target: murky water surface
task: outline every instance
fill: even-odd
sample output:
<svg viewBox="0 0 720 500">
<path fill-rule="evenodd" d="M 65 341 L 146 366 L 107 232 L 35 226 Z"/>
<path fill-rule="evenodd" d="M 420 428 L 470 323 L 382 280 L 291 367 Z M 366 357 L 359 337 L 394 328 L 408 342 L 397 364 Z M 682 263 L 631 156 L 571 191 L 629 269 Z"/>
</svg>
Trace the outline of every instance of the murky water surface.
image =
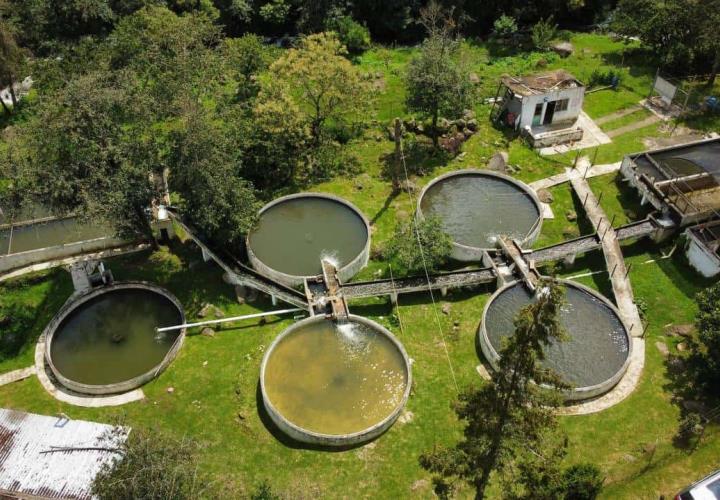
<svg viewBox="0 0 720 500">
<path fill-rule="evenodd" d="M 407 374 L 403 357 L 395 345 L 384 335 L 363 324 L 351 323 L 338 327 L 330 320 L 320 323 L 314 323 L 295 331 L 280 341 L 269 358 L 265 372 L 265 386 L 270 402 L 287 420 L 304 429 L 324 434 L 337 435 L 362 431 L 378 423 L 391 414 L 401 402 L 407 383 Z"/>
<path fill-rule="evenodd" d="M 546 349 L 544 365 L 556 371 L 568 382 L 577 387 L 586 387 L 601 383 L 609 379 L 618 372 L 627 358 L 629 348 L 627 335 L 620 320 L 612 309 L 589 293 L 574 287 L 565 287 L 566 291 L 565 303 L 562 308 L 561 321 L 569 337 L 567 341 L 553 344 Z M 486 314 L 486 329 L 491 345 L 499 352 L 503 339 L 514 333 L 513 321 L 519 311 L 533 300 L 531 294 L 524 285 L 518 284 L 501 293 L 491 304 Z"/>
<path fill-rule="evenodd" d="M 120 289 L 99 296 L 82 305 L 66 318 L 55 333 L 51 347 L 52 360 L 59 372 L 70 380 L 91 385 L 102 385 L 122 382 L 150 371 L 162 361 L 178 336 L 179 331 L 157 333 L 154 328 L 179 324 L 181 320 L 180 312 L 170 300 L 155 292 L 137 289 Z"/>
<path fill-rule="evenodd" d="M 59 245 L 83 241 L 113 235 L 111 228 L 79 222 L 76 218 L 71 218 L 15 227 L 11 230 L 7 229 L 0 230 L 0 258 L 9 253 L 17 253 Z"/>
<path fill-rule="evenodd" d="M 510 182 L 495 177 L 479 174 L 468 174 L 450 177 L 435 184 L 428 189 L 421 200 L 421 209 L 424 215 L 435 215 L 441 219 L 444 229 L 456 243 L 478 248 L 494 248 L 496 236 L 505 235 L 519 240 L 526 239 L 541 215 L 531 197 L 521 189 Z"/>
<path fill-rule="evenodd" d="M 287 200 L 272 207 L 263 213 L 256 228 L 250 233 L 249 244 L 257 258 L 272 269 L 296 276 L 306 276 L 321 274 L 321 257 L 328 256 L 334 258 L 341 267 L 351 261 L 361 253 L 366 243 L 368 236 L 364 222 L 353 210 L 336 201 L 315 197 L 306 197 Z"/>
</svg>

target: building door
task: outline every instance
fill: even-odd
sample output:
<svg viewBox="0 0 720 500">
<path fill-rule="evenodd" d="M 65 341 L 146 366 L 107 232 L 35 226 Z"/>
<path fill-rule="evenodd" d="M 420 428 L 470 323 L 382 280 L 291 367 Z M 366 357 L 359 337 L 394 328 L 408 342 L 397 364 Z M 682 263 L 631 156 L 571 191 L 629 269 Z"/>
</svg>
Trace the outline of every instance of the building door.
<svg viewBox="0 0 720 500">
<path fill-rule="evenodd" d="M 538 103 L 535 108 L 535 109 L 532 122 L 532 126 L 536 126 L 540 125 L 543 108 L 543 103 Z"/>
<path fill-rule="evenodd" d="M 546 107 L 545 114 L 543 120 L 543 125 L 547 125 L 552 123 L 556 105 L 556 101 L 550 101 L 552 102 L 548 102 Z"/>
</svg>

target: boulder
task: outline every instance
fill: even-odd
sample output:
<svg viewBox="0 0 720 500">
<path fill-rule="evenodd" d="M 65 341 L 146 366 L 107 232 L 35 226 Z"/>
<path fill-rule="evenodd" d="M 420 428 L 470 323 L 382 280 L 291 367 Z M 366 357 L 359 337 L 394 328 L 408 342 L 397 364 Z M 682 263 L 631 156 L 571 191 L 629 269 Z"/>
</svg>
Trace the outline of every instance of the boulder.
<svg viewBox="0 0 720 500">
<path fill-rule="evenodd" d="M 694 325 L 690 324 L 681 324 L 679 325 L 670 325 L 666 330 L 666 334 L 669 336 L 679 336 L 687 338 L 692 336 L 694 332 Z"/>
<path fill-rule="evenodd" d="M 200 333 L 201 336 L 210 337 L 214 337 L 215 335 L 215 330 L 209 327 L 203 327 Z"/>
<path fill-rule="evenodd" d="M 551 46 L 552 50 L 562 57 L 567 57 L 573 54 L 574 48 L 572 44 L 568 42 L 563 41 L 563 42 L 556 43 Z"/>
<path fill-rule="evenodd" d="M 437 123 L 437 127 L 438 131 L 442 133 L 446 133 L 450 128 L 452 124 L 448 119 L 444 118 L 439 118 Z"/>
<path fill-rule="evenodd" d="M 451 310 L 451 305 L 448 303 L 444 303 L 442 306 L 441 310 L 443 314 L 448 315 L 450 314 Z"/>
<path fill-rule="evenodd" d="M 468 120 L 467 121 L 466 125 L 468 130 L 470 130 L 474 132 L 477 131 L 478 127 L 478 123 L 477 119 L 473 118 Z"/>
<path fill-rule="evenodd" d="M 540 201 L 548 204 L 553 203 L 554 199 L 554 198 L 551 192 L 547 189 L 542 188 L 537 191 L 537 195 Z"/>
<path fill-rule="evenodd" d="M 201 309 L 198 313 L 198 317 L 203 318 L 207 317 L 213 310 L 214 306 L 212 304 L 206 303 Z"/>
<path fill-rule="evenodd" d="M 669 355 L 669 351 L 668 347 L 664 342 L 658 341 L 655 343 L 656 347 L 663 357 L 667 357 Z"/>
<path fill-rule="evenodd" d="M 462 114 L 462 118 L 468 121 L 476 118 L 476 115 L 474 111 L 470 109 L 465 109 Z"/>
<path fill-rule="evenodd" d="M 676 345 L 676 349 L 680 352 L 683 352 L 687 350 L 687 344 L 683 342 L 680 343 Z"/>
<path fill-rule="evenodd" d="M 487 167 L 489 170 L 498 172 L 505 173 L 507 169 L 507 164 L 509 156 L 508 153 L 503 151 L 494 154 L 489 161 Z"/>
<path fill-rule="evenodd" d="M 570 210 L 566 212 L 566 219 L 571 222 L 572 222 L 576 221 L 578 217 L 576 212 L 571 210 Z"/>
</svg>

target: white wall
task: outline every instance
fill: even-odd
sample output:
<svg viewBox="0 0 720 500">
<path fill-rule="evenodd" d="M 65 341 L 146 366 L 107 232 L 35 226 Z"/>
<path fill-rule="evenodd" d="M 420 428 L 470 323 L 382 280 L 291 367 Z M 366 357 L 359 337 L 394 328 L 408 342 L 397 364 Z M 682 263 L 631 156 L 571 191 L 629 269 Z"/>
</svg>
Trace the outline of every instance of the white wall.
<svg viewBox="0 0 720 500">
<path fill-rule="evenodd" d="M 574 121 L 579 115 L 582 109 L 584 99 L 585 87 L 578 87 L 576 88 L 564 89 L 559 91 L 541 95 L 523 96 L 522 113 L 519 126 L 522 130 L 527 126 L 532 126 L 533 117 L 536 105 L 541 102 L 544 105 L 541 117 L 541 123 L 544 118 L 548 102 L 565 99 L 569 100 L 567 111 L 555 112 L 552 123 L 558 123 Z"/>
<path fill-rule="evenodd" d="M 687 255 L 690 265 L 705 277 L 712 277 L 720 273 L 720 257 L 710 252 L 708 248 L 698 242 L 688 231 L 689 243 L 687 250 Z"/>
</svg>

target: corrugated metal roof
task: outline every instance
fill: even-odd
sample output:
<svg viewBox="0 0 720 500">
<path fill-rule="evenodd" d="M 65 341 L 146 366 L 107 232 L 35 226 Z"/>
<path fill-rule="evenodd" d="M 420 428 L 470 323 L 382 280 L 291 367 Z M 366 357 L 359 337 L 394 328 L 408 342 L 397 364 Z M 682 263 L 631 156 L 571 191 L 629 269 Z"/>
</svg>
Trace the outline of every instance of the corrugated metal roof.
<svg viewBox="0 0 720 500">
<path fill-rule="evenodd" d="M 91 483 L 103 465 L 115 459 L 118 455 L 112 449 L 120 445 L 128 437 L 129 429 L 80 420 L 70 420 L 66 418 L 45 416 L 4 409 L 0 409 L 0 494 L 21 495 L 57 499 L 91 499 Z"/>
</svg>

